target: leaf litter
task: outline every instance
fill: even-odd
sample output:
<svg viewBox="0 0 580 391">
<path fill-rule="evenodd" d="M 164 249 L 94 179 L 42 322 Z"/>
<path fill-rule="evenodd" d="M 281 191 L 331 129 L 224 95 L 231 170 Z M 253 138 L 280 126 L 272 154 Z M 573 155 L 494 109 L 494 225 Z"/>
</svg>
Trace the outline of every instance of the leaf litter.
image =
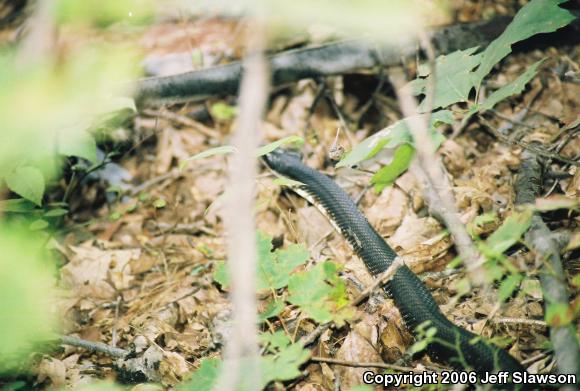
<svg viewBox="0 0 580 391">
<path fill-rule="evenodd" d="M 169 388 L 191 377 L 200 389 L 208 389 L 219 372 L 218 356 L 230 328 L 226 286 L 218 276 L 226 257 L 221 208 L 213 203 L 227 191 L 227 156 L 215 156 L 189 163 L 181 175 L 159 181 L 133 197 L 135 208 L 129 211 L 118 203 L 93 209 L 91 196 L 81 201 L 77 217 L 91 216 L 86 226 L 75 226 L 59 245 L 67 264 L 61 268 L 62 295 L 60 306 L 67 333 L 121 347 L 134 353 L 133 361 L 116 362 L 113 358 L 69 347 L 43 357 L 36 368 L 37 383 L 54 387 L 83 385 L 99 378 L 116 378 L 141 372 L 143 377 L 131 379 L 137 382 L 153 381 Z M 270 349 L 264 359 L 273 376 L 265 379 L 297 389 L 333 389 L 338 380 L 344 389 L 360 384 L 362 369 L 321 363 L 304 364 L 309 354 L 292 343 L 295 337 L 310 333 L 317 324 L 334 318 L 339 326 L 324 333 L 313 349 L 313 354 L 356 362 L 396 362 L 413 343 L 394 304 L 380 291 L 354 310 L 346 305 L 373 281 L 339 234 L 326 235 L 330 227 L 314 208 L 261 175 L 257 180 L 256 222 L 261 231 L 262 254 L 270 266 L 264 271 L 260 306 Z M 463 222 L 474 227 L 474 235 L 496 250 L 496 256 L 508 247 L 525 245 L 516 236 L 499 237 L 517 215 L 513 209 L 513 181 L 522 148 L 497 141 L 477 119 L 455 138 L 444 141 L 439 152 L 448 171 Z M 514 285 L 520 288 L 498 311 L 479 290 L 457 299 L 464 276 L 463 272 L 434 278 L 434 295 L 453 322 L 486 336 L 507 340 L 512 354 L 520 360 L 536 356 L 548 341 L 547 330 L 522 324 L 495 322 L 494 318 L 543 319 L 544 313 L 534 258 L 516 251 L 500 260 L 528 274 Z M 512 54 L 482 92 L 493 97 L 493 83 L 505 87 L 536 62 L 548 57 L 525 91 L 493 106 L 503 118 L 512 118 L 522 108 L 532 105 L 524 125 L 511 131 L 524 141 L 560 142 L 559 131 L 577 121 L 578 84 L 562 83 L 555 70 L 567 62 L 577 65 L 580 50 L 576 47 Z M 377 194 L 372 188 L 363 193 L 359 207 L 384 238 L 402 254 L 411 259 L 416 273 L 443 272 L 456 255 L 449 236 L 437 220 L 425 213 L 423 196 L 412 173 L 407 172 Z M 340 124 L 331 106 L 322 101 L 310 115 L 316 84 L 303 82 L 278 95 L 267 117 L 264 139 L 268 142 L 297 134 L 306 140 L 303 148 L 308 164 L 333 176 L 356 199 L 370 180 L 369 175 L 353 175 L 351 168 L 329 168 L 327 155 Z M 227 141 L 235 119 L 203 123 L 223 139 L 217 140 L 167 118 L 157 118 L 154 125 L 146 115 L 134 121 L 158 132 L 153 142 L 140 145 L 136 153 L 124 156 L 122 163 L 141 183 L 160 177 L 190 157 Z M 184 29 L 166 24 L 163 31 L 175 44 L 168 54 L 188 47 L 178 40 L 196 39 L 207 43 L 206 50 L 232 30 L 227 21 L 196 22 Z M 573 201 L 580 192 L 580 172 L 553 162 L 550 169 L 568 171 L 570 176 L 553 182 L 557 193 Z M 480 3 L 467 2 L 458 15 L 459 19 L 476 19 L 486 12 L 508 12 L 511 2 L 498 2 L 482 9 Z M 349 150 L 378 128 L 365 121 L 347 137 L 343 128 L 337 141 Z M 566 219 L 552 213 L 551 226 L 578 231 L 578 214 L 571 213 Z M 154 30 L 142 38 L 145 50 L 153 56 L 161 53 Z M 573 159 L 580 141 L 577 134 L 561 146 L 560 153 Z M 428 357 L 417 357 L 408 365 L 434 368 Z M 542 372 L 552 365 L 549 359 L 535 362 L 529 369 Z M 487 123 L 498 128 L 506 123 L 499 116 L 486 114 Z M 241 53 L 235 42 L 218 49 L 228 55 Z M 344 98 L 362 105 L 366 103 L 347 89 Z M 573 261 L 565 265 L 571 278 L 576 274 Z M 168 110 L 187 117 L 187 107 Z M 163 207 L 155 207 L 153 200 L 165 199 Z M 111 208 L 122 211 L 113 222 Z M 535 102 L 529 97 L 541 91 Z M 357 73 L 340 78 L 358 78 Z M 298 376 L 305 367 L 309 374 Z"/>
</svg>

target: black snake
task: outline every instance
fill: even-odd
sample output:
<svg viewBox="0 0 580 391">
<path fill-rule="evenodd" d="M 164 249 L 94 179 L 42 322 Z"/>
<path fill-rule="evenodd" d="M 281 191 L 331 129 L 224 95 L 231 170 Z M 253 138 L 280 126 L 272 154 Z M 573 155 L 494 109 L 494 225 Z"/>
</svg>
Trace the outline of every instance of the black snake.
<svg viewBox="0 0 580 391">
<path fill-rule="evenodd" d="M 518 372 L 525 371 L 521 364 L 504 350 L 486 341 L 481 337 L 459 327 L 448 320 L 442 313 L 430 292 L 417 276 L 407 266 L 402 266 L 385 286 L 385 290 L 394 300 L 401 313 L 407 327 L 417 334 L 418 327 L 426 322 L 436 329 L 436 334 L 427 348 L 428 354 L 433 358 L 447 363 L 457 368 L 475 370 L 480 376 L 497 371 Z M 300 189 L 316 200 L 329 216 L 363 261 L 372 275 L 376 276 L 386 270 L 393 262 L 398 255 L 375 230 L 369 223 L 348 195 L 329 177 L 303 164 L 298 154 L 278 149 L 265 156 L 264 160 L 271 169 L 284 176 L 302 183 Z"/>
</svg>

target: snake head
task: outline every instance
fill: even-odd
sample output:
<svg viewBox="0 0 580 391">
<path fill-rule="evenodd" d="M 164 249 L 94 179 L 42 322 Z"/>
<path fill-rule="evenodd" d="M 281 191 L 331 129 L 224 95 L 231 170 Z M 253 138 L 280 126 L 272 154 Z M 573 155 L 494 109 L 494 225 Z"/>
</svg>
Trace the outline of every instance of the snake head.
<svg viewBox="0 0 580 391">
<path fill-rule="evenodd" d="M 277 148 L 273 151 L 267 154 L 262 157 L 265 162 L 270 168 L 279 173 L 283 175 L 288 175 L 291 171 L 293 167 L 294 169 L 297 165 L 301 165 L 302 155 L 299 151 L 295 150 L 290 150 Z"/>
</svg>

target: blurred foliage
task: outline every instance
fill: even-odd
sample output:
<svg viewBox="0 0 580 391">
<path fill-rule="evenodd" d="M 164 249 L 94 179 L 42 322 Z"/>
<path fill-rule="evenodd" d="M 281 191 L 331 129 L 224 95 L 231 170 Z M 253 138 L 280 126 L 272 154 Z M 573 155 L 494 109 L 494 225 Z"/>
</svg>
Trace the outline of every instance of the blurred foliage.
<svg viewBox="0 0 580 391">
<path fill-rule="evenodd" d="M 347 35 L 371 34 L 376 39 L 402 44 L 417 33 L 423 24 L 423 16 L 428 17 L 436 13 L 446 13 L 446 1 L 398 0 L 385 1 L 381 0 L 296 0 L 292 1 L 280 0 L 242 0 L 234 2 L 230 0 L 182 0 L 175 2 L 186 7 L 193 13 L 205 13 L 209 10 L 214 12 L 238 15 L 249 11 L 258 14 L 268 22 L 271 31 L 289 29 L 305 29 L 314 26 L 323 26 Z"/>
<path fill-rule="evenodd" d="M 45 195 L 46 188 L 53 185 L 60 175 L 66 158 L 73 156 L 86 159 L 92 163 L 96 162 L 96 144 L 91 133 L 87 131 L 94 123 L 102 120 L 104 114 L 112 111 L 134 109 L 132 99 L 114 97 L 127 92 L 123 88 L 137 73 L 136 57 L 131 49 L 122 44 L 109 44 L 89 42 L 48 51 L 30 51 L 35 35 L 30 33 L 17 47 L 0 49 L 0 194 L 10 196 L 9 200 L 0 200 L 0 338 L 0 368 L 4 373 L 16 370 L 15 363 L 29 354 L 33 344 L 54 338 L 57 326 L 49 302 L 54 284 L 54 262 L 46 250 L 47 232 L 34 231 L 48 228 L 51 221 L 58 219 L 68 212 L 66 202 L 47 203 Z M 63 0 L 53 2 L 47 20 L 31 21 L 30 28 L 32 33 L 41 21 L 64 31 L 74 37 L 75 29 L 98 26 L 102 27 L 117 23 L 147 22 L 152 16 L 148 1 L 114 0 L 75 1 Z M 96 385 L 86 389 L 112 389 L 110 385 Z M 21 197 L 16 199 L 9 191 Z"/>
<path fill-rule="evenodd" d="M 301 375 L 300 366 L 307 361 L 310 356 L 310 352 L 299 343 L 292 343 L 290 337 L 285 334 L 281 330 L 273 333 L 267 332 L 262 333 L 260 337 L 265 353 L 260 359 L 260 380 L 258 389 L 262 389 L 272 381 L 286 381 L 296 378 Z M 204 359 L 199 368 L 191 377 L 189 381 L 179 388 L 180 390 L 203 391 L 211 391 L 217 383 L 221 373 L 221 361 L 216 359 Z M 249 385 L 245 383 L 251 379 L 243 376 L 236 388 L 241 391 L 254 391 Z M 243 360 L 241 365 L 244 366 Z"/>
<path fill-rule="evenodd" d="M 85 0 L 81 1 L 75 0 L 58 0 L 56 8 L 56 18 L 58 22 L 62 24 L 85 25 L 100 27 L 106 27 L 112 24 L 120 22 L 131 24 L 144 24 L 152 22 L 154 0 Z"/>
<path fill-rule="evenodd" d="M 0 373 L 12 368 L 7 367 L 14 365 L 31 351 L 34 343 L 51 338 L 52 328 L 55 324 L 55 317 L 51 312 L 49 302 L 54 284 L 53 277 L 53 261 L 43 247 L 42 237 L 5 224 L 0 224 Z"/>
</svg>

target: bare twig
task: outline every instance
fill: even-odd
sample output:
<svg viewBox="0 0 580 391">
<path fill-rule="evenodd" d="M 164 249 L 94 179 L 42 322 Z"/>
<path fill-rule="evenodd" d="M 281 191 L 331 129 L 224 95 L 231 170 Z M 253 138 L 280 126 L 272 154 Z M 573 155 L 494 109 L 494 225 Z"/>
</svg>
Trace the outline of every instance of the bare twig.
<svg viewBox="0 0 580 391">
<path fill-rule="evenodd" d="M 422 373 L 426 371 L 418 369 L 411 367 L 407 367 L 391 364 L 379 362 L 356 362 L 324 357 L 315 356 L 310 358 L 310 361 L 314 362 L 318 362 L 331 364 L 352 367 L 373 368 L 377 368 L 394 370 L 402 372 L 413 372 Z"/>
<path fill-rule="evenodd" d="M 255 153 L 258 145 L 258 135 L 268 95 L 268 69 L 263 55 L 264 37 L 263 25 L 259 20 L 251 30 L 248 37 L 248 50 L 245 60 L 245 70 L 240 91 L 240 112 L 238 125 L 235 131 L 233 144 L 239 152 L 233 156 L 230 172 L 230 191 L 237 196 L 229 198 L 228 205 L 227 231 L 229 235 L 228 248 L 228 267 L 231 283 L 230 297 L 232 302 L 233 326 L 230 339 L 226 342 L 225 367 L 215 389 L 228 391 L 240 388 L 241 383 L 248 389 L 258 389 L 260 382 L 257 328 L 256 284 L 257 256 L 253 213 L 254 207 L 254 179 L 257 173 Z"/>
<path fill-rule="evenodd" d="M 504 142 L 509 145 L 516 145 L 522 148 L 532 152 L 540 156 L 555 160 L 566 163 L 576 166 L 580 166 L 580 162 L 575 159 L 571 159 L 563 156 L 557 153 L 551 152 L 546 150 L 542 148 L 536 144 L 530 143 L 525 142 L 521 140 L 508 137 L 503 134 L 499 133 L 497 129 L 491 124 L 485 118 L 481 117 L 482 123 L 484 123 L 500 141 Z"/>
<path fill-rule="evenodd" d="M 384 285 L 386 282 L 390 281 L 400 267 L 404 266 L 404 261 L 401 257 L 397 257 L 393 262 L 387 269 L 387 270 L 380 274 L 373 283 L 373 284 L 366 288 L 360 295 L 355 298 L 351 304 L 352 306 L 356 306 L 362 302 L 374 292 Z"/>
<path fill-rule="evenodd" d="M 158 184 L 167 180 L 175 180 L 184 175 L 183 171 L 177 169 L 173 169 L 168 172 L 152 178 L 130 189 L 127 193 L 128 196 L 133 197 L 146 190 Z"/>
<path fill-rule="evenodd" d="M 330 322 L 317 326 L 317 328 L 307 335 L 301 338 L 299 342 L 304 346 L 307 346 L 315 342 L 326 330 L 330 328 L 333 324 L 334 323 Z"/>
<path fill-rule="evenodd" d="M 551 232 L 540 215 L 534 213 L 530 227 L 525 238 L 532 246 L 536 253 L 536 263 L 541 266 L 540 279 L 546 308 L 556 305 L 567 306 L 569 302 L 569 296 L 566 285 L 566 278 L 561 261 L 558 243 L 554 240 Z M 580 349 L 574 326 L 558 326 L 550 325 L 550 337 L 554 350 L 555 357 L 559 374 L 575 374 L 580 377 Z M 542 175 L 542 166 L 535 154 L 528 151 L 524 151 L 517 181 L 515 185 L 516 189 L 516 204 L 526 204 L 533 203 L 541 191 Z"/>
<path fill-rule="evenodd" d="M 466 266 L 467 272 L 472 282 L 477 285 L 483 286 L 486 282 L 480 260 L 482 258 L 471 239 L 459 217 L 452 192 L 451 187 L 440 160 L 436 155 L 428 130 L 429 115 L 417 115 L 417 103 L 413 96 L 404 88 L 406 81 L 402 71 L 398 69 L 391 73 L 391 80 L 396 89 L 402 112 L 407 118 L 410 130 L 415 141 L 418 167 L 423 174 L 428 186 L 427 197 L 431 198 L 430 208 L 436 207 L 439 215 L 441 216 L 452 235 L 457 249 Z M 431 63 L 431 84 L 435 81 L 434 53 L 430 45 L 425 44 Z M 427 108 L 431 108 L 434 97 L 434 85 L 431 85 L 427 94 Z"/>
<path fill-rule="evenodd" d="M 222 138 L 219 132 L 204 125 L 187 117 L 169 111 L 163 110 L 159 110 L 145 109 L 142 113 L 149 116 L 163 118 L 181 125 L 189 127 L 210 138 L 218 140 Z"/>
<path fill-rule="evenodd" d="M 59 341 L 63 344 L 69 345 L 82 348 L 94 352 L 102 353 L 113 357 L 118 358 L 122 358 L 126 356 L 129 352 L 123 349 L 114 347 L 100 342 L 95 342 L 81 339 L 81 338 L 70 336 L 61 336 Z"/>
<path fill-rule="evenodd" d="M 542 327 L 547 327 L 547 323 L 544 321 L 532 319 L 518 318 L 503 317 L 499 318 L 494 318 L 490 319 L 491 321 L 492 322 L 498 324 L 498 323 L 507 324 L 518 324 L 535 326 Z"/>
</svg>

